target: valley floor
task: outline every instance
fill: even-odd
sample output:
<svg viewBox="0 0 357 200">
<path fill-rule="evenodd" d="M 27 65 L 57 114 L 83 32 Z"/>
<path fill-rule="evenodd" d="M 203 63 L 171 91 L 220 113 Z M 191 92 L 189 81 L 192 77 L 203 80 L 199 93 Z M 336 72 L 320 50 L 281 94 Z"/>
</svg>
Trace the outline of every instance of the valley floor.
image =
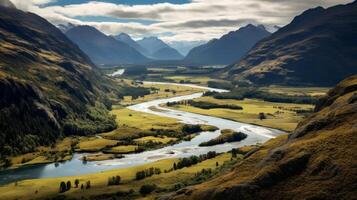
<svg viewBox="0 0 357 200">
<path fill-rule="evenodd" d="M 112 199 L 119 198 L 136 199 L 140 198 L 151 199 L 171 191 L 175 191 L 182 187 L 203 182 L 217 175 L 230 171 L 231 167 L 241 159 L 243 155 L 233 158 L 231 153 L 225 153 L 194 165 L 177 170 L 173 170 L 178 159 L 168 159 L 135 167 L 106 171 L 101 173 L 69 177 L 27 180 L 17 182 L 0 187 L 0 199 L 41 199 L 58 196 L 82 198 L 87 199 L 94 199 L 101 194 L 101 199 Z M 14 168 L 29 165 L 64 161 L 72 158 L 72 153 L 76 151 L 83 152 L 96 152 L 98 153 L 81 158 L 87 162 L 117 158 L 121 154 L 138 152 L 158 148 L 176 143 L 183 140 L 188 140 L 194 137 L 194 132 L 190 133 L 182 131 L 185 125 L 174 119 L 133 111 L 123 106 L 144 102 L 155 99 L 186 95 L 203 91 L 204 90 L 178 86 L 170 86 L 149 84 L 141 86 L 153 90 L 150 94 L 137 98 L 125 97 L 121 104 L 113 106 L 111 114 L 117 116 L 116 120 L 118 125 L 116 130 L 90 137 L 70 137 L 62 140 L 52 147 L 40 147 L 37 152 L 15 157 L 11 160 Z M 275 103 L 252 99 L 238 100 L 219 100 L 212 97 L 203 97 L 194 100 L 224 105 L 234 105 L 241 106 L 244 110 L 224 109 L 203 109 L 187 105 L 175 105 L 169 107 L 185 111 L 212 116 L 289 131 L 293 130 L 304 115 L 298 114 L 297 110 L 311 111 L 314 106 L 305 104 Z M 151 168 L 159 168 L 161 173 L 146 178 L 142 180 L 135 180 L 136 172 Z M 141 186 L 156 184 L 156 192 L 146 196 L 140 194 Z M 72 189 L 64 193 L 59 193 L 59 185 L 61 181 L 71 181 Z M 108 186 L 108 179 L 116 176 L 121 176 L 121 184 L 113 186 Z M 80 180 L 79 185 L 91 182 L 91 187 L 88 189 L 72 188 L 76 179 Z M 215 130 L 215 127 L 207 126 L 199 126 L 201 130 Z M 267 118 L 261 120 L 258 115 L 263 112 Z M 245 147 L 240 152 L 248 151 L 255 147 Z M 289 89 L 292 93 L 297 91 Z"/>
</svg>

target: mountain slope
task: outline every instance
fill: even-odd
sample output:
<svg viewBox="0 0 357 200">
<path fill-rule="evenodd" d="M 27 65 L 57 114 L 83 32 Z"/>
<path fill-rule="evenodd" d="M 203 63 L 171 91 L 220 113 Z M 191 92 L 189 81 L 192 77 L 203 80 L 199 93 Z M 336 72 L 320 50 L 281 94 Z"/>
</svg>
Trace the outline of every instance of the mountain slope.
<svg viewBox="0 0 357 200">
<path fill-rule="evenodd" d="M 357 127 L 357 74 L 343 81 L 333 89 L 317 104 L 315 113 L 300 123 L 295 131 L 289 135 L 270 140 L 259 148 L 247 154 L 242 162 L 236 165 L 232 171 L 200 185 L 185 188 L 160 199 L 203 199 L 207 200 L 264 199 L 323 199 L 327 200 L 342 199 L 355 199 L 357 183 L 357 162 L 355 158 L 357 150 Z"/>
<path fill-rule="evenodd" d="M 113 129 L 116 125 L 101 102 L 106 100 L 105 92 L 109 92 L 112 82 L 102 77 L 88 57 L 59 30 L 44 19 L 34 14 L 25 12 L 12 8 L 0 7 L 0 129 L 0 166 L 3 155 L 10 155 L 32 151 L 36 146 L 50 144 L 60 137 L 69 134 L 88 134 Z"/>
<path fill-rule="evenodd" d="M 288 25 L 280 29 L 270 37 L 262 41 L 255 46 L 244 59 L 226 69 L 224 76 L 235 80 L 242 79 L 246 79 L 254 83 L 261 84 L 309 85 L 327 86 L 336 84 L 343 79 L 353 74 L 357 73 L 357 37 L 357 2 L 346 5 L 341 5 L 325 9 L 320 7 L 308 10 L 298 16 Z"/>
<path fill-rule="evenodd" d="M 71 29 L 66 32 L 67 37 L 69 38 L 80 47 L 82 51 L 86 53 L 96 64 L 104 64 L 108 65 L 123 64 L 131 64 L 144 63 L 150 60 L 144 56 L 136 50 L 128 45 L 102 33 L 93 27 L 89 26 L 78 26 Z"/>
<path fill-rule="evenodd" d="M 125 43 L 130 46 L 137 50 L 138 51 L 142 54 L 146 56 L 148 55 L 148 53 L 146 49 L 144 48 L 134 40 L 127 34 L 123 33 L 120 34 L 115 36 L 112 36 L 117 40 L 121 42 Z"/>
<path fill-rule="evenodd" d="M 146 37 L 141 40 L 137 41 L 142 47 L 146 49 L 148 53 L 147 56 L 153 58 L 153 59 L 164 60 L 179 60 L 183 58 L 183 56 L 175 49 L 171 47 L 157 37 Z M 167 51 L 169 52 L 165 52 L 165 50 Z"/>
<path fill-rule="evenodd" d="M 250 24 L 244 27 L 243 27 L 236 31 L 227 34 L 223 36 L 219 39 L 212 40 L 206 44 L 197 47 L 192 49 L 185 58 L 186 63 L 199 64 L 208 64 L 212 65 L 217 64 L 231 64 L 237 61 L 245 55 L 256 43 L 264 38 L 268 37 L 271 34 L 262 27 L 257 27 Z"/>
<path fill-rule="evenodd" d="M 176 50 L 170 47 L 165 47 L 167 48 L 162 48 L 152 54 L 152 57 L 159 60 L 179 60 L 183 59 L 183 56 Z"/>
</svg>

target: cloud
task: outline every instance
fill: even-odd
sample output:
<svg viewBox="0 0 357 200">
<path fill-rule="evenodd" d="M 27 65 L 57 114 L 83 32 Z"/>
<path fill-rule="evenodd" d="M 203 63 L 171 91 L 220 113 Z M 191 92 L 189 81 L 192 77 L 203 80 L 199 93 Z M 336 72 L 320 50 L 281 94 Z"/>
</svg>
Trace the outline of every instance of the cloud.
<svg viewBox="0 0 357 200">
<path fill-rule="evenodd" d="M 145 5 L 126 5 L 118 3 L 111 3 L 100 1 L 89 1 L 85 3 L 62 6 L 46 6 L 45 4 L 57 0 L 32 0 L 28 1 L 20 0 L 12 0 L 17 6 L 38 14 L 44 17 L 55 24 L 70 22 L 76 24 L 86 24 L 94 26 L 107 34 L 117 34 L 121 32 L 125 32 L 134 35 L 134 37 L 141 37 L 151 35 L 162 36 L 166 41 L 183 40 L 191 41 L 198 40 L 209 40 L 213 38 L 219 37 L 227 32 L 234 30 L 248 23 L 284 26 L 290 22 L 294 17 L 309 8 L 319 6 L 327 7 L 341 3 L 347 3 L 353 0 L 315 0 L 303 1 L 281 0 L 194 0 L 184 4 L 160 3 Z M 88 17 L 102 17 L 116 19 L 126 19 L 127 23 L 109 21 L 97 22 L 85 20 L 86 22 L 79 20 Z M 150 24 L 140 23 L 140 20 L 151 20 L 156 23 Z"/>
<path fill-rule="evenodd" d="M 26 11 L 30 9 L 32 7 L 36 5 L 41 5 L 57 1 L 58 0 L 9 0 L 19 9 L 21 9 Z"/>
</svg>

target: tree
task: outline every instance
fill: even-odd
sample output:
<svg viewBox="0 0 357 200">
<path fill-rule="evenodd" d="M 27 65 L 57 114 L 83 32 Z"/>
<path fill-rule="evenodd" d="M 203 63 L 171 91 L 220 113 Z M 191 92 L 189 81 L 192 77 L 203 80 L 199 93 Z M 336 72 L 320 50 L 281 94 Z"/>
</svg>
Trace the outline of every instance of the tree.
<svg viewBox="0 0 357 200">
<path fill-rule="evenodd" d="M 266 119 L 266 117 L 264 113 L 262 112 L 260 113 L 259 114 L 259 119 L 261 120 Z"/>
<path fill-rule="evenodd" d="M 79 180 L 77 178 L 74 183 L 75 183 L 75 187 L 78 188 L 79 184 Z"/>
<path fill-rule="evenodd" d="M 154 184 L 152 185 L 145 185 L 141 186 L 140 191 L 140 192 L 143 196 L 147 196 L 146 195 L 151 193 L 152 192 L 156 189 L 156 185 Z"/>
<path fill-rule="evenodd" d="M 66 183 L 62 181 L 60 184 L 60 187 L 59 192 L 62 193 L 66 192 L 67 190 Z"/>
<path fill-rule="evenodd" d="M 92 182 L 88 181 L 86 183 L 86 189 L 90 189 L 91 185 L 91 183 Z"/>
<path fill-rule="evenodd" d="M 66 187 L 67 185 L 67 190 L 70 190 L 71 188 L 71 182 L 69 181 L 67 181 Z"/>
</svg>

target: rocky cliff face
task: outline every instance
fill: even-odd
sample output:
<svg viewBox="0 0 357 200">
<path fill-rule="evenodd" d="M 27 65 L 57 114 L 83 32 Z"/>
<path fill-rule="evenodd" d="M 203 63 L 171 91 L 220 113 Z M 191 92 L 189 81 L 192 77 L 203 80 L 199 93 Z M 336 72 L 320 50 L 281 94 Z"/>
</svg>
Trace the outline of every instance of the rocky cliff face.
<svg viewBox="0 0 357 200">
<path fill-rule="evenodd" d="M 106 79 L 101 76 L 89 58 L 59 30 L 44 19 L 34 14 L 21 11 L 14 8 L 0 7 L 0 127 L 0 156 L 31 151 L 35 146 L 53 143 L 58 137 L 68 134 L 91 134 L 97 130 L 83 128 L 79 124 L 95 123 L 108 122 L 110 117 L 105 112 L 102 120 L 88 116 L 89 109 L 98 107 L 105 99 L 104 93 L 110 90 L 111 81 Z M 114 122 L 107 125 L 108 130 L 115 126 Z"/>
<path fill-rule="evenodd" d="M 357 162 L 355 158 L 357 150 L 357 125 L 357 74 L 341 82 L 324 97 L 316 106 L 316 113 L 300 123 L 296 130 L 287 136 L 283 136 L 270 140 L 261 147 L 251 153 L 229 173 L 199 185 L 183 189 L 160 199 L 220 199 L 224 200 L 237 199 L 329 199 L 354 199 L 356 195 Z"/>
</svg>

